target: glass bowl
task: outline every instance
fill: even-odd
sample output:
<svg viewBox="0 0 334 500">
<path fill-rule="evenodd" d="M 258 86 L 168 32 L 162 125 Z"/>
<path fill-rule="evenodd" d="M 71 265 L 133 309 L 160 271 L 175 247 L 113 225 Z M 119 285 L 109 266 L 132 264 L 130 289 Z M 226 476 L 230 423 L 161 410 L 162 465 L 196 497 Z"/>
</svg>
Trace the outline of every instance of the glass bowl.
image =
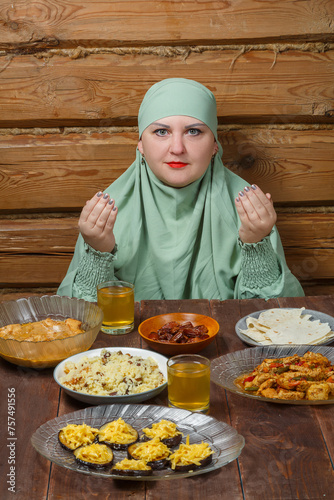
<svg viewBox="0 0 334 500">
<path fill-rule="evenodd" d="M 143 339 L 152 349 L 165 355 L 190 354 L 194 354 L 201 351 L 213 341 L 219 330 L 219 323 L 211 317 L 199 314 L 189 313 L 170 313 L 152 317 L 142 322 L 138 328 L 138 332 Z M 197 342 L 187 343 L 169 343 L 150 339 L 149 335 L 152 331 L 156 331 L 167 323 L 172 322 L 173 321 L 180 323 L 191 322 L 194 326 L 203 325 L 207 326 L 209 338 L 204 339 Z"/>
<path fill-rule="evenodd" d="M 49 296 L 22 298 L 17 300 L 0 303 L 0 327 L 12 324 L 20 324 L 39 321 L 48 318 L 56 320 L 63 320 L 70 318 L 80 320 L 85 331 L 68 338 L 44 341 L 23 341 L 0 338 L 0 356 L 10 362 L 16 365 L 35 368 L 43 368 L 54 367 L 61 361 L 70 356 L 89 349 L 99 333 L 103 317 L 101 309 L 95 304 L 81 299 L 53 295 Z"/>
</svg>

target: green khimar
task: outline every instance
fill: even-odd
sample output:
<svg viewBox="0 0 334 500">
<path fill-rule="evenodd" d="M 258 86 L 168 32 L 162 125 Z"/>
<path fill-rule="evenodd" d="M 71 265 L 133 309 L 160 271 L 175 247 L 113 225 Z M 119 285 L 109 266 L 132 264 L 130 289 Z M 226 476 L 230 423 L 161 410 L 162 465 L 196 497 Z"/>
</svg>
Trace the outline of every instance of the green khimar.
<svg viewBox="0 0 334 500">
<path fill-rule="evenodd" d="M 189 116 L 198 119 L 207 125 L 213 133 L 217 142 L 220 146 L 217 135 L 217 111 L 216 100 L 212 92 L 204 86 L 196 81 L 180 78 L 170 78 L 157 83 L 148 90 L 144 98 L 140 107 L 138 116 L 139 136 L 141 138 L 142 133 L 150 124 L 159 119 L 171 116 Z"/>
<path fill-rule="evenodd" d="M 96 300 L 96 284 L 114 277 L 135 284 L 135 299 L 188 299 L 193 298 L 220 299 L 303 295 L 300 285 L 287 268 L 280 240 L 276 229 L 261 243 L 249 245 L 248 264 L 238 240 L 239 219 L 235 206 L 234 199 L 245 186 L 245 181 L 224 167 L 221 158 L 221 147 L 201 178 L 182 188 L 176 188 L 166 185 L 155 176 L 137 148 L 135 161 L 114 183 L 105 190 L 115 201 L 118 211 L 114 232 L 118 249 L 115 255 L 97 252 L 88 246 L 80 235 L 70 267 L 58 291 L 62 295 L 81 297 L 90 300 Z M 204 86 L 191 80 L 174 78 L 161 81 L 149 89 L 145 96 L 139 111 L 139 136 L 149 124 L 160 118 L 177 115 L 191 116 L 204 122 L 212 131 L 217 140 L 217 123 L 216 102 L 212 93 Z M 274 277 L 269 269 L 279 269 Z M 269 261 L 264 266 L 263 259 L 268 259 L 269 244 Z"/>
</svg>

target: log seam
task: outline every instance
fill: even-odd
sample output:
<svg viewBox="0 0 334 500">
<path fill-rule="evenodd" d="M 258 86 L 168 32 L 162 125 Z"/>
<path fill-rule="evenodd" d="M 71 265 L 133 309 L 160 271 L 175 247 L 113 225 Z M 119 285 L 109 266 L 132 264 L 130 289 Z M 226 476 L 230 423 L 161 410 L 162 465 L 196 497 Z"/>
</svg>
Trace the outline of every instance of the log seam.
<svg viewBox="0 0 334 500">
<path fill-rule="evenodd" d="M 107 133 L 111 134 L 126 133 L 138 133 L 138 127 L 134 126 L 124 126 L 122 127 L 57 127 L 49 128 L 45 127 L 27 128 L 0 128 L 0 136 L 13 135 L 11 136 L 25 135 L 41 136 L 51 134 L 58 135 L 81 134 L 86 134 Z M 308 131 L 325 130 L 334 130 L 334 124 L 298 124 L 291 123 L 287 124 L 240 124 L 218 125 L 218 132 L 224 132 L 242 130 L 255 130 L 259 129 L 282 130 Z"/>
<path fill-rule="evenodd" d="M 236 58 L 245 53 L 253 51 L 273 51 L 276 59 L 277 54 L 291 50 L 320 53 L 334 49 L 334 43 L 327 42 L 306 42 L 302 43 L 286 43 L 264 44 L 237 44 L 215 45 L 201 45 L 163 46 L 131 47 L 98 47 L 88 48 L 80 46 L 70 49 L 62 49 L 58 48 L 46 49 L 44 48 L 37 52 L 36 47 L 31 49 L 31 55 L 40 59 L 49 59 L 54 56 L 61 56 L 76 59 L 84 58 L 90 55 L 99 54 L 115 54 L 120 56 L 133 55 L 155 55 L 160 57 L 169 58 L 180 57 L 185 60 L 193 53 L 201 53 L 209 51 L 219 51 L 234 50 L 239 52 Z M 29 51 L 25 48 L 14 48 L 16 49 L 0 50 L 0 57 L 10 54 L 14 56 L 29 55 Z"/>
</svg>

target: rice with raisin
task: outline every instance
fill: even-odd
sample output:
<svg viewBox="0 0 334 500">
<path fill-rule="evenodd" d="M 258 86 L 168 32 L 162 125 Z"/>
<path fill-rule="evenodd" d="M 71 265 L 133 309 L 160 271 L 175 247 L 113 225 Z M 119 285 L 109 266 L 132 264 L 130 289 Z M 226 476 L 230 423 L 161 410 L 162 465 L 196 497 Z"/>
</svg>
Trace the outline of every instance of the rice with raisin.
<svg viewBox="0 0 334 500">
<path fill-rule="evenodd" d="M 151 357 L 144 359 L 139 356 L 133 356 L 129 354 L 124 354 L 120 351 L 110 351 L 103 349 L 100 355 L 92 358 L 85 356 L 78 362 L 68 362 L 65 366 L 65 371 L 66 375 L 60 378 L 60 382 L 65 386 L 75 391 L 86 394 L 103 396 L 112 395 L 123 395 L 138 394 L 158 387 L 166 381 L 155 360 Z"/>
</svg>

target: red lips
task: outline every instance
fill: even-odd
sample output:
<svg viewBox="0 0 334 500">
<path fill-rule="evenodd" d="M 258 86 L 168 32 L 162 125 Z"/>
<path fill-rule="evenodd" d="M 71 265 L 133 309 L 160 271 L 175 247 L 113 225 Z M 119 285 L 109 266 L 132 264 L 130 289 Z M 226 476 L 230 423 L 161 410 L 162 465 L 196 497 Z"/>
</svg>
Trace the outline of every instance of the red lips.
<svg viewBox="0 0 334 500">
<path fill-rule="evenodd" d="M 186 166 L 187 164 L 188 163 L 178 162 L 169 162 L 168 165 L 172 168 L 182 168 Z"/>
</svg>

